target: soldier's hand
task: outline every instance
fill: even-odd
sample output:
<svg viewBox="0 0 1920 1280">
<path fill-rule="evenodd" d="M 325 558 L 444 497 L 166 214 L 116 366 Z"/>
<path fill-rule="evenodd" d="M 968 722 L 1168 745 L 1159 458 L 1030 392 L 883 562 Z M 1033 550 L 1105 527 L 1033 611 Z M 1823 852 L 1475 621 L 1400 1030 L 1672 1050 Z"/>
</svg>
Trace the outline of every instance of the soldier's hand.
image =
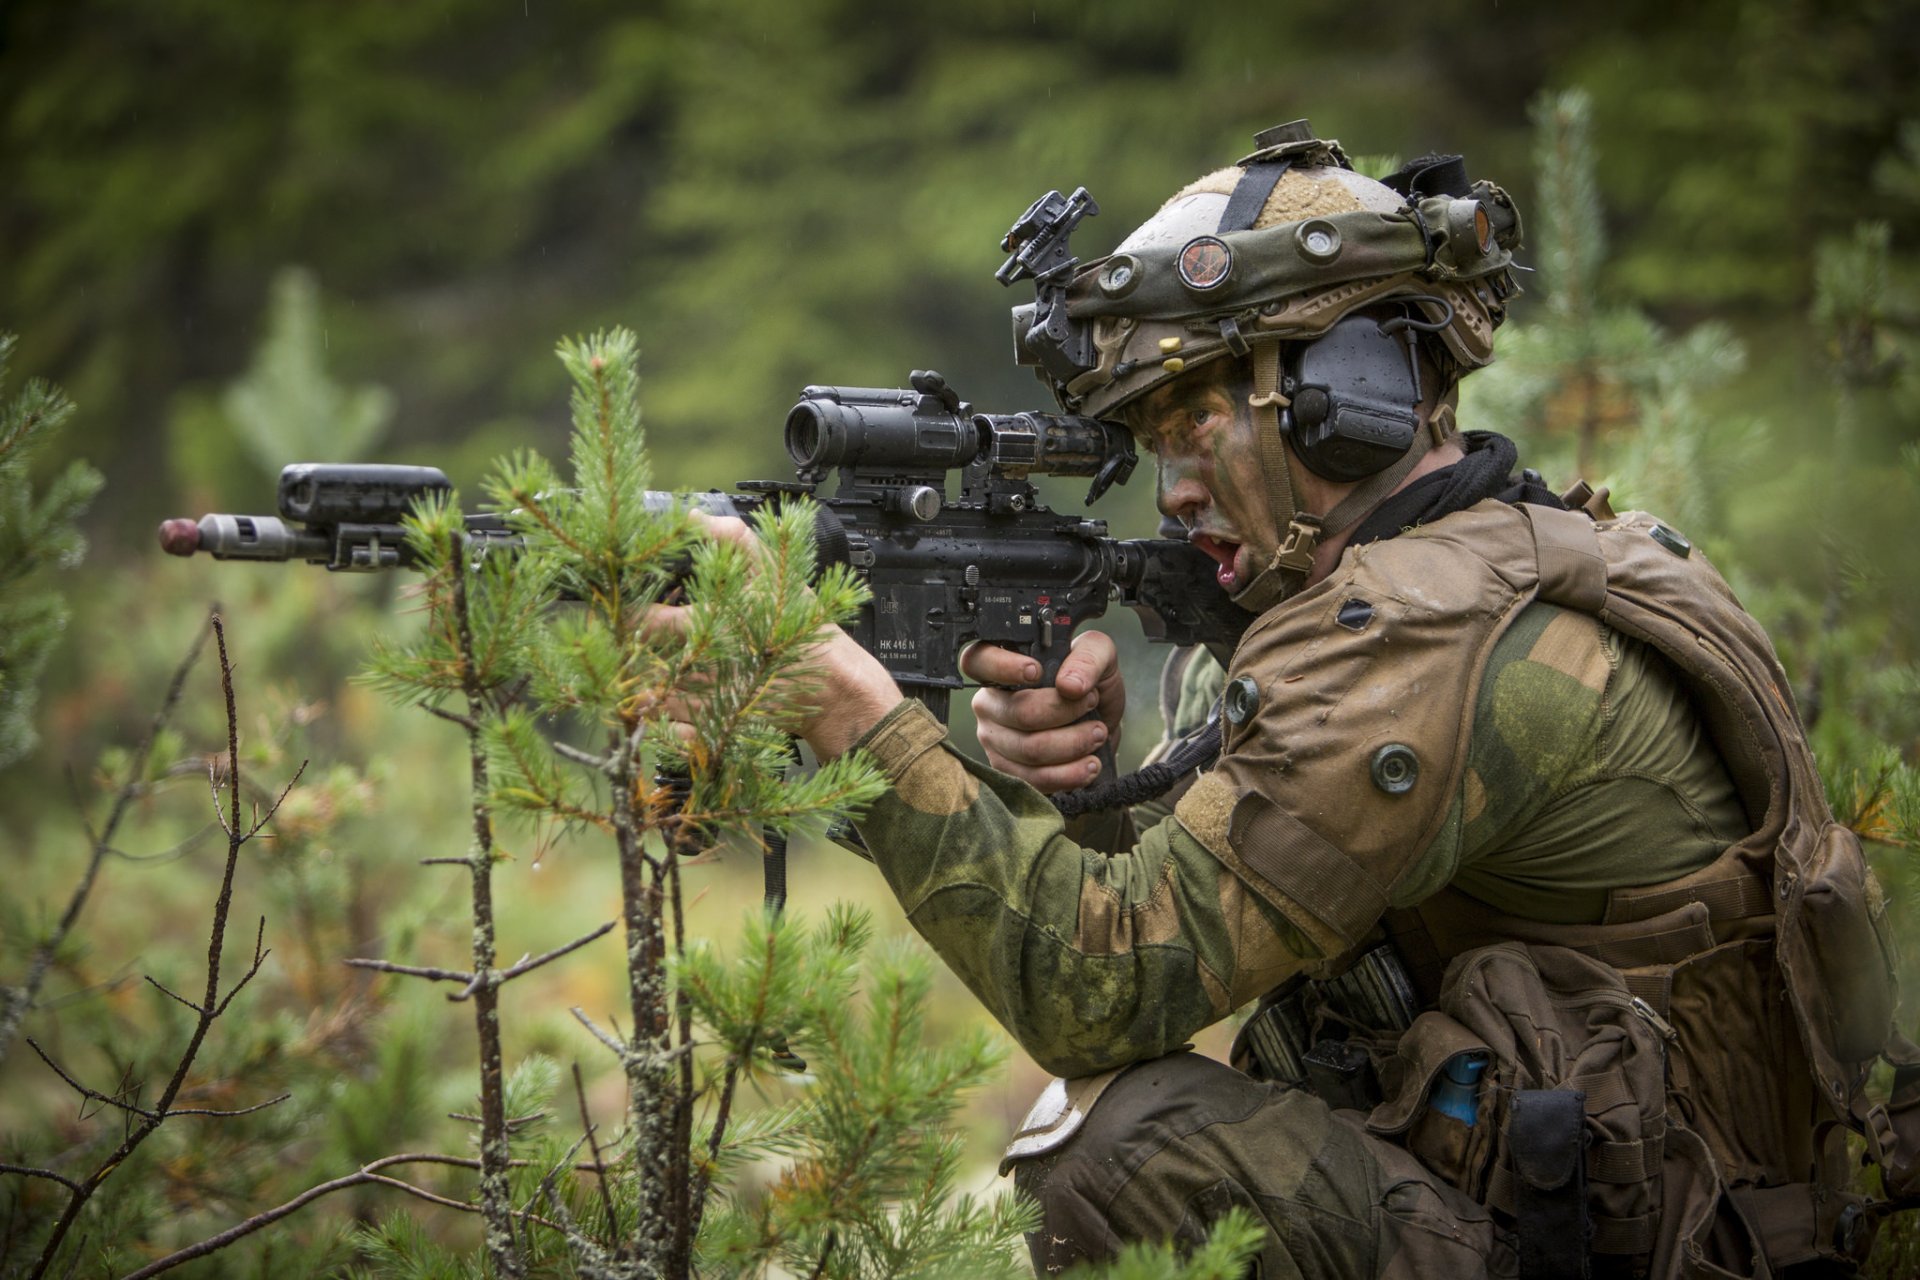
<svg viewBox="0 0 1920 1280">
<path fill-rule="evenodd" d="M 831 759 L 845 752 L 898 703 L 902 695 L 886 669 L 838 626 L 826 627 L 808 656 L 808 669 L 798 678 L 810 695 L 801 700 L 798 732 L 821 759 Z M 693 517 L 707 537 L 744 547 L 758 564 L 762 548 L 754 531 L 742 520 L 695 512 Z M 675 605 L 654 605 L 648 609 L 642 626 L 657 635 L 684 634 L 687 624 L 687 608 Z M 685 740 L 693 735 L 691 708 L 684 690 L 663 707 L 676 734 Z"/>
<path fill-rule="evenodd" d="M 992 767 L 1023 780 L 1046 795 L 1092 783 L 1103 767 L 1102 750 L 1117 744 L 1126 700 L 1115 643 L 1103 632 L 1091 631 L 1077 635 L 1052 687 L 1033 687 L 1042 674 L 1037 660 L 984 642 L 970 647 L 960 661 L 963 675 L 987 685 L 972 698 L 979 740 Z"/>
</svg>

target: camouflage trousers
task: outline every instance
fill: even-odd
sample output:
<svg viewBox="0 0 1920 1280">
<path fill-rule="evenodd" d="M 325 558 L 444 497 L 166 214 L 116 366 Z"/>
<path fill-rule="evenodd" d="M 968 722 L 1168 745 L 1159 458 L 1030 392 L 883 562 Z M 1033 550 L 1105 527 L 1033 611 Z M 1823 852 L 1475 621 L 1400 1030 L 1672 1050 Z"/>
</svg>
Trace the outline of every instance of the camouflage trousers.
<svg viewBox="0 0 1920 1280">
<path fill-rule="evenodd" d="M 1257 1081 L 1216 1061 L 1186 1052 L 1139 1064 L 1115 1078 L 1094 1104 L 1081 1128 L 1057 1148 L 1016 1165 L 1016 1185 L 1042 1207 L 1042 1225 L 1028 1238 L 1037 1274 L 1047 1277 L 1082 1261 L 1109 1259 L 1130 1241 L 1168 1239 L 1196 1245 L 1231 1207 L 1238 1205 L 1266 1224 L 1267 1241 L 1248 1275 L 1262 1279 L 1513 1276 L 1518 1268 L 1511 1235 L 1494 1224 L 1488 1211 L 1419 1163 L 1407 1151 L 1364 1132 L 1356 1112 L 1336 1112 L 1311 1094 Z"/>
</svg>

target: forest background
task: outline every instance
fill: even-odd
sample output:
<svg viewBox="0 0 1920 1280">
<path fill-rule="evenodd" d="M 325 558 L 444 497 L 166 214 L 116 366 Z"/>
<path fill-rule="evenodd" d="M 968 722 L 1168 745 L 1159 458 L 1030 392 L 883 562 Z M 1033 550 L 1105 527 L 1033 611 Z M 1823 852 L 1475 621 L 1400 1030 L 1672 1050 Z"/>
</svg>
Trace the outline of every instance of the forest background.
<svg viewBox="0 0 1920 1280">
<path fill-rule="evenodd" d="M 340 966 L 345 955 L 458 953 L 467 929 L 463 889 L 419 870 L 417 856 L 466 850 L 464 757 L 446 727 L 351 684 L 375 636 L 407 633 L 405 582 L 162 557 L 152 531 L 168 515 L 270 510 L 277 467 L 296 460 L 429 462 L 470 493 L 494 457 L 519 447 L 564 451 L 567 380 L 551 351 L 560 336 L 623 323 L 639 333 L 646 428 L 657 488 L 704 488 L 787 474 L 779 424 L 803 384 L 901 385 L 909 369 L 936 367 L 982 408 L 1051 407 L 1011 357 L 998 239 L 1036 194 L 1086 184 L 1103 210 L 1080 234 L 1083 255 L 1113 243 L 1191 176 L 1245 153 L 1254 130 L 1302 115 L 1362 156 L 1451 151 L 1512 192 L 1528 220 L 1533 275 L 1502 340 L 1506 366 L 1471 380 L 1462 422 L 1511 431 L 1550 480 L 1612 482 L 1616 504 L 1666 512 L 1714 556 L 1774 632 L 1815 725 L 1837 799 L 1873 835 L 1904 932 L 1920 944 L 1907 857 L 1920 730 L 1920 557 L 1913 556 L 1920 403 L 1911 349 L 1920 230 L 1920 6 L 1860 0 L 1586 6 L 1297 0 L 1284 6 L 724 0 L 368 4 L 15 0 L 0 6 L 0 330 L 19 333 L 12 374 L 58 381 L 80 407 L 34 473 L 85 458 L 106 481 L 84 520 L 87 554 L 8 589 L 60 592 L 72 612 L 27 718 L 39 742 L 0 771 L 0 981 L 13 982 L 87 861 L 79 810 L 99 814 L 177 659 L 218 599 L 238 652 L 251 759 L 284 775 L 311 759 L 242 889 L 236 919 L 266 914 L 273 955 L 250 997 L 256 1033 L 224 1072 L 316 1089 L 276 1163 L 210 1137 L 168 1151 L 168 1210 L 205 1227 L 416 1134 L 438 1133 L 472 1056 L 439 997 Z M 204 906 L 218 871 L 196 756 L 222 741 L 217 691 L 202 671 L 153 767 L 185 762 L 186 787 L 145 792 L 51 979 L 27 1030 L 107 1071 L 171 1024 L 136 974 L 184 972 L 205 943 Z M 509 831 L 500 924 L 516 953 L 555 946 L 608 914 L 612 869 L 539 832 Z M 567 1007 L 614 1008 L 617 965 L 589 951 L 517 988 L 505 1056 L 583 1057 Z M 877 874 L 836 849 L 797 843 L 792 878 L 798 912 L 852 896 L 874 906 L 883 933 L 906 931 Z M 0 1065 L 0 1135 L 83 1133 L 64 1085 L 30 1054 Z M 978 1186 L 1042 1078 L 1018 1053 L 1005 1081 L 969 1111 Z M 1540 144 L 1543 91 L 1590 94 L 1591 190 Z M 724 935 L 759 890 L 750 854 L 694 871 L 695 919 Z M 1153 651 L 1131 644 L 1130 757 L 1151 744 Z M 984 1015 L 943 970 L 927 1035 L 952 1036 Z M 1102 505 L 1120 536 L 1146 536 L 1155 524 L 1145 478 Z"/>
</svg>

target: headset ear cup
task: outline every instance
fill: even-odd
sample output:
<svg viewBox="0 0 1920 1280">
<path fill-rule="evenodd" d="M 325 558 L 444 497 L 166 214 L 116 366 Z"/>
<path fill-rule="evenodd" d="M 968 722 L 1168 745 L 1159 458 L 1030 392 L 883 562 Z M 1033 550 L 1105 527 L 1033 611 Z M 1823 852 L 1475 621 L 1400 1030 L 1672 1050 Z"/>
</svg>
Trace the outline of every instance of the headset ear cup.
<svg viewBox="0 0 1920 1280">
<path fill-rule="evenodd" d="M 1370 310 L 1346 315 L 1314 342 L 1297 344 L 1283 360 L 1291 403 L 1281 416 L 1282 434 L 1308 469 L 1324 479 L 1342 483 L 1362 480 L 1392 466 L 1411 448 L 1420 425 L 1418 415 L 1419 381 L 1408 346 L 1398 337 L 1380 332 L 1381 315 Z"/>
</svg>

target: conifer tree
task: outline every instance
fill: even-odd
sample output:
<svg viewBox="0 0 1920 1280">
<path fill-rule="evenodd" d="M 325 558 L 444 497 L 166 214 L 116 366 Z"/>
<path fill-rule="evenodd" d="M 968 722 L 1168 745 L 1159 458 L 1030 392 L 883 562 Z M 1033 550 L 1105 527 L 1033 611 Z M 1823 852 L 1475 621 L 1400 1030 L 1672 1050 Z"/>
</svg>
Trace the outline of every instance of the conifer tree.
<svg viewBox="0 0 1920 1280">
<path fill-rule="evenodd" d="M 1636 506 L 1659 511 L 1698 540 L 1710 540 L 1721 522 L 1720 491 L 1694 483 L 1699 474 L 1736 475 L 1751 463 L 1758 447 L 1754 423 L 1714 418 L 1702 406 L 1702 397 L 1738 374 L 1745 364 L 1745 350 L 1726 325 L 1711 321 L 1675 336 L 1637 308 L 1609 301 L 1604 272 L 1607 250 L 1588 95 L 1578 90 L 1543 94 L 1533 105 L 1539 209 L 1529 211 L 1527 236 L 1537 268 L 1527 320 L 1501 332 L 1498 363 L 1463 383 L 1469 421 L 1524 436 L 1534 465 L 1562 485 L 1577 477 L 1615 489 Z"/>
<path fill-rule="evenodd" d="M 421 512 L 412 535 L 428 576 L 426 635 L 378 653 L 372 679 L 396 698 L 433 705 L 457 695 L 473 747 L 474 839 L 468 859 L 476 913 L 472 972 L 449 977 L 482 994 L 596 936 L 501 972 L 495 966 L 490 902 L 495 810 L 598 834 L 619 868 L 630 1028 L 610 1031 L 575 1013 L 614 1054 L 628 1086 L 624 1133 L 605 1142 L 585 1123 L 596 1187 L 584 1189 L 564 1154 L 535 1188 L 551 1233 L 532 1230 L 509 1172 L 517 1159 L 499 1058 L 498 1007 L 480 1014 L 482 1199 L 489 1221 L 487 1249 L 496 1274 L 519 1275 L 561 1256 L 591 1276 L 690 1276 L 698 1256 L 714 1274 L 761 1274 L 784 1259 L 825 1276 L 981 1273 L 981 1246 L 1004 1261 L 1024 1219 L 1008 1202 L 947 1201 L 958 1162 L 957 1140 L 943 1131 L 958 1096 L 996 1065 L 1000 1053 L 979 1034 L 939 1051 L 923 1048 L 918 1033 L 928 983 L 925 960 L 891 956 L 874 967 L 866 1016 L 853 1013 L 856 964 L 869 932 L 863 919 L 838 912 L 816 931 L 773 916 L 750 917 L 734 962 L 686 934 L 681 864 L 733 831 L 771 844 L 872 798 L 880 781 L 859 755 L 789 778 L 804 666 L 820 631 L 857 606 L 861 589 L 842 569 L 816 573 L 810 508 L 797 503 L 761 519 L 759 552 L 701 538 L 696 516 L 648 491 L 632 335 L 618 330 L 560 347 L 575 385 L 570 475 L 527 453 L 506 462 L 487 490 L 523 543 L 517 555 L 483 554 L 463 544 L 459 511 L 449 503 Z M 759 1151 L 792 1159 L 784 1194 L 707 1213 L 742 1158 Z M 815 1080 L 800 1101 L 743 1117 L 739 1088 L 805 1051 Z M 685 592 L 687 628 L 672 635 L 650 625 L 648 609 L 671 589 Z M 381 1231 L 377 1249 L 420 1252 L 421 1244 L 399 1227 Z M 685 740 L 668 731 L 670 710 L 694 726 Z M 589 746 L 548 738 L 553 725 L 566 725 Z M 901 1220 L 886 1205 L 912 1193 L 915 1209 Z M 439 978 L 443 973 L 381 962 L 378 967 Z"/>
<path fill-rule="evenodd" d="M 951 1126 L 959 1100 L 997 1068 L 1005 1051 L 981 1028 L 935 1047 L 922 1038 L 932 967 L 920 947 L 871 948 L 868 918 L 843 907 L 812 928 L 780 913 L 777 900 L 748 915 L 731 953 L 686 931 L 682 863 L 729 836 L 772 851 L 792 832 L 849 811 L 878 794 L 879 776 L 857 753 L 793 777 L 791 732 L 806 695 L 804 669 L 819 632 L 857 606 L 862 588 L 844 571 L 817 572 L 810 507 L 797 501 L 759 519 L 756 550 L 701 538 L 696 515 L 647 488 L 632 335 L 620 329 L 559 348 L 574 383 L 572 460 L 567 476 L 530 453 L 506 461 L 487 490 L 523 543 L 514 556 L 463 545 L 458 507 L 439 503 L 420 513 L 412 536 L 428 574 L 426 634 L 411 645 L 382 647 L 370 678 L 396 699 L 432 706 L 459 696 L 473 752 L 474 845 L 463 863 L 473 877 L 476 923 L 471 974 L 381 963 L 377 966 L 492 990 L 601 933 L 500 971 L 488 912 L 497 811 L 586 833 L 619 865 L 630 1029 L 606 1029 L 573 1012 L 615 1057 L 627 1083 L 624 1131 L 603 1138 L 588 1115 L 578 1067 L 573 1082 L 581 1135 L 570 1142 L 544 1115 L 573 1110 L 552 1102 L 559 1074 L 533 1058 L 502 1078 L 496 1024 L 481 1016 L 482 1196 L 494 1273 L 607 1277 L 1013 1277 L 1027 1274 L 1020 1238 L 1033 1216 L 1009 1194 L 983 1199 L 956 1191 L 963 1145 Z M 1167 1248 L 1131 1250 L 1115 1275 L 1203 1279 L 1237 1274 L 1261 1236 L 1237 1220 L 1189 1259 Z M 359 1245 L 385 1275 L 456 1274 L 460 1260 L 400 1216 L 360 1232 Z M 683 633 L 650 626 L 647 608 L 672 592 L 690 607 Z M 736 1196 L 734 1178 L 756 1162 L 778 1169 L 770 1189 Z M 669 712 L 693 726 L 685 738 L 669 732 Z"/>
<path fill-rule="evenodd" d="M 323 457 L 344 463 L 359 460 L 378 441 L 393 417 L 393 395 L 376 385 L 348 387 L 333 380 L 326 368 L 327 339 L 318 282 L 309 270 L 287 266 L 273 279 L 266 333 L 246 374 L 226 390 L 220 404 L 239 442 L 262 469 L 273 475 L 286 461 Z"/>
<path fill-rule="evenodd" d="M 69 615 L 63 598 L 39 570 L 73 566 L 84 556 L 86 544 L 76 525 L 103 481 L 98 472 L 82 461 L 71 462 L 46 485 L 36 488 L 29 473 L 31 464 L 71 415 L 74 406 L 57 386 L 32 378 L 18 392 L 0 402 L 0 769 L 31 751 L 37 739 L 32 721 L 41 673 Z M 0 332 L 0 397 L 5 395 L 9 361 L 16 339 Z"/>
</svg>

